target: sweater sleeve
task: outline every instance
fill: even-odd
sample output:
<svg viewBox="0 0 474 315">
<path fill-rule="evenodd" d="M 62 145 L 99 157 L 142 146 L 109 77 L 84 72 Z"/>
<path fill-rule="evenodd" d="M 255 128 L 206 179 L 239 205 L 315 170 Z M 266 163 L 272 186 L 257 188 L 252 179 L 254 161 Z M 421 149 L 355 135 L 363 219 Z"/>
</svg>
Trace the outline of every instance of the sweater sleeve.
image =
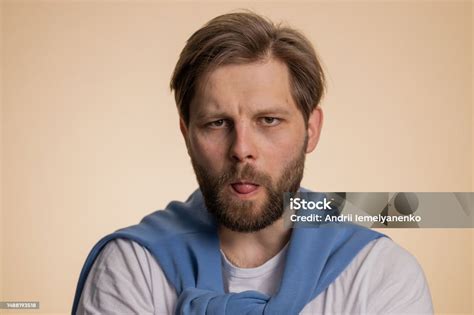
<svg viewBox="0 0 474 315">
<path fill-rule="evenodd" d="M 145 248 L 133 241 L 122 239 L 117 239 L 109 242 L 101 252 L 95 262 L 88 276 L 78 305 L 77 314 L 168 314 L 173 313 L 176 300 L 176 294 L 174 289 L 168 282 L 163 272 L 154 258 Z"/>
</svg>

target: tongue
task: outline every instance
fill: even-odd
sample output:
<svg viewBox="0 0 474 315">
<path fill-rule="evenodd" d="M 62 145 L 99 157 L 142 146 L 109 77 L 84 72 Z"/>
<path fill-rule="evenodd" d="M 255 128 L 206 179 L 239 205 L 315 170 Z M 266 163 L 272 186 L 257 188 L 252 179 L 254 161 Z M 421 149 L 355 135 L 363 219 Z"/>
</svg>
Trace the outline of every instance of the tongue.
<svg viewBox="0 0 474 315">
<path fill-rule="evenodd" d="M 249 184 L 232 184 L 232 186 L 234 189 L 236 191 L 241 194 L 247 194 L 252 192 L 256 190 L 258 186 L 257 185 Z"/>
</svg>

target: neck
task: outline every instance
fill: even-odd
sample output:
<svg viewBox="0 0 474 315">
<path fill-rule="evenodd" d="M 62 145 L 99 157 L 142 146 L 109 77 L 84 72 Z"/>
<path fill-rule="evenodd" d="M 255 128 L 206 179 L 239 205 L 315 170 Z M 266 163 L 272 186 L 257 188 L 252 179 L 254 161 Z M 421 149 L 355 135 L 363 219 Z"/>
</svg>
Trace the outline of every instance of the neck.
<svg viewBox="0 0 474 315">
<path fill-rule="evenodd" d="M 289 240 L 291 234 L 291 230 L 284 226 L 282 217 L 271 225 L 263 229 L 256 232 L 247 233 L 243 232 L 236 232 L 220 225 L 218 232 L 220 240 L 220 244 L 221 248 L 228 260 L 238 267 L 245 268 L 251 268 L 260 266 L 281 251 Z"/>
</svg>

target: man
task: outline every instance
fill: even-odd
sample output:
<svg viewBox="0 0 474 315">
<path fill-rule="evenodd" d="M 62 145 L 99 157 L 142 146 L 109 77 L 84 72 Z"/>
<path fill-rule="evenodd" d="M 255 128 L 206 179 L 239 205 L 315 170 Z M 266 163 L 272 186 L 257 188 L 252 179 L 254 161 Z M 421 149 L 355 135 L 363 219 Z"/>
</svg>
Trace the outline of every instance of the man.
<svg viewBox="0 0 474 315">
<path fill-rule="evenodd" d="M 139 225 L 120 230 L 102 239 L 91 252 L 81 273 L 73 309 L 76 313 L 200 314 L 390 313 L 432 313 L 431 299 L 422 270 L 412 256 L 383 235 L 364 228 L 349 225 L 341 227 L 287 228 L 283 221 L 283 193 L 299 191 L 303 174 L 305 155 L 313 151 L 318 143 L 324 115 L 318 105 L 324 90 L 324 76 L 320 63 L 312 46 L 302 34 L 290 28 L 278 26 L 255 14 L 246 12 L 228 14 L 216 17 L 191 36 L 181 54 L 171 82 L 180 115 L 180 127 L 200 187 L 185 203 L 171 202 L 165 210 L 148 215 Z"/>
</svg>

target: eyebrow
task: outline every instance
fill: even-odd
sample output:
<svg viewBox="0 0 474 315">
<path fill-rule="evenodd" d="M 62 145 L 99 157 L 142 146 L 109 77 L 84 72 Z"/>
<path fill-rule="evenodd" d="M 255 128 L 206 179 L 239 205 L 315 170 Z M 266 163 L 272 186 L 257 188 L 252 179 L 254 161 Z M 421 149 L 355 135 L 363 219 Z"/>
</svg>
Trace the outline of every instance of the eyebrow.
<svg viewBox="0 0 474 315">
<path fill-rule="evenodd" d="M 282 106 L 270 106 L 265 108 L 257 109 L 253 112 L 253 116 L 266 116 L 277 115 L 288 116 L 292 113 L 288 110 Z M 226 112 L 219 109 L 217 110 L 210 110 L 206 112 L 202 110 L 196 113 L 196 119 L 199 120 L 217 118 L 225 118 L 231 116 Z"/>
<path fill-rule="evenodd" d="M 290 115 L 290 111 L 282 106 L 276 106 L 278 107 L 273 107 L 263 108 L 259 110 L 256 111 L 256 115 L 258 116 L 271 115 L 276 115 L 274 114 L 286 116 Z"/>
</svg>

